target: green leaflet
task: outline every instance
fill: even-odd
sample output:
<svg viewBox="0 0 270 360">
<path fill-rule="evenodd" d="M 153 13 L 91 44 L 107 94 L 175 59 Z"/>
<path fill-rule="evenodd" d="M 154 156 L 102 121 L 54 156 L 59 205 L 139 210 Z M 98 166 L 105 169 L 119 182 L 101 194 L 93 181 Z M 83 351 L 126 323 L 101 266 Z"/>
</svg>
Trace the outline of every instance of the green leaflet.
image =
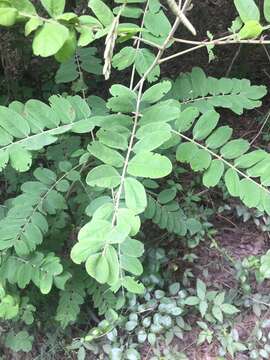
<svg viewBox="0 0 270 360">
<path fill-rule="evenodd" d="M 139 216 L 136 216 L 133 210 L 124 208 L 120 208 L 118 211 L 117 216 L 117 221 L 118 225 L 130 226 L 130 236 L 134 236 L 139 232 L 141 224 Z"/>
<path fill-rule="evenodd" d="M 33 42 L 33 51 L 36 56 L 48 57 L 57 53 L 62 47 L 68 38 L 69 36 L 69 32 L 67 28 L 63 25 L 56 23 L 50 23 L 46 22 L 41 28 L 37 30 Z"/>
<path fill-rule="evenodd" d="M 196 123 L 193 129 L 193 135 L 194 139 L 198 140 L 202 140 L 206 138 L 215 128 L 218 122 L 219 118 L 220 117 L 218 113 L 214 111 L 210 111 L 203 114 Z"/>
<path fill-rule="evenodd" d="M 30 0 L 12 0 L 12 4 L 14 8 L 15 8 L 20 12 L 21 12 L 32 15 L 36 15 L 36 11 L 34 6 L 31 2 Z"/>
<path fill-rule="evenodd" d="M 247 141 L 243 139 L 235 139 L 237 140 L 232 140 L 230 141 L 221 148 L 220 152 L 223 158 L 224 157 L 226 159 L 234 159 L 242 155 L 247 152 L 250 146 L 248 142 L 249 141 Z"/>
<path fill-rule="evenodd" d="M 134 211 L 135 215 L 143 212 L 147 205 L 146 193 L 144 187 L 140 182 L 135 179 L 131 178 L 126 178 L 124 183 L 125 195 L 125 200 L 127 207 L 128 208 Z"/>
<path fill-rule="evenodd" d="M 176 159 L 179 161 L 186 163 L 190 162 L 196 155 L 196 154 L 199 150 L 199 149 L 196 145 L 191 142 L 186 142 L 179 145 L 176 152 Z"/>
<path fill-rule="evenodd" d="M 172 86 L 170 81 L 161 81 L 163 82 L 154 85 L 144 92 L 144 93 L 141 100 L 148 103 L 153 103 L 157 102 L 163 98 L 165 94 L 167 94 L 170 90 Z"/>
<path fill-rule="evenodd" d="M 240 181 L 238 173 L 234 170 L 232 169 L 228 169 L 225 174 L 225 178 L 224 178 L 226 186 L 230 194 L 231 195 L 237 197 L 235 196 L 239 196 L 240 192 Z"/>
<path fill-rule="evenodd" d="M 128 148 L 128 133 L 121 133 L 116 130 L 119 130 L 119 128 L 114 128 L 116 129 L 110 130 L 100 129 L 97 133 L 98 138 L 101 143 L 112 148 L 123 150 L 124 150 Z"/>
<path fill-rule="evenodd" d="M 87 176 L 86 181 L 89 186 L 97 186 L 107 188 L 113 188 L 119 185 L 120 183 L 120 175 L 115 168 L 109 165 L 100 165 L 89 172 Z"/>
<path fill-rule="evenodd" d="M 128 256 L 133 257 L 137 257 L 137 258 L 143 255 L 144 251 L 144 245 L 139 241 L 134 239 L 128 238 L 120 245 L 120 247 L 121 253 Z"/>
<path fill-rule="evenodd" d="M 164 204 L 168 203 L 173 200 L 175 199 L 177 192 L 176 188 L 172 188 L 170 189 L 166 189 L 164 190 L 160 193 L 159 194 L 157 199 L 160 204 Z"/>
<path fill-rule="evenodd" d="M 192 158 L 191 157 L 190 163 L 191 167 L 195 172 L 200 171 L 206 170 L 209 166 L 211 162 L 212 158 L 208 151 L 203 149 L 198 149 Z"/>
<path fill-rule="evenodd" d="M 119 70 L 123 70 L 127 68 L 133 64 L 135 60 L 136 56 L 136 49 L 128 46 L 122 49 L 116 54 L 114 56 L 112 60 L 112 63 L 113 67 Z"/>
<path fill-rule="evenodd" d="M 134 275 L 138 276 L 142 274 L 143 273 L 143 269 L 142 265 L 139 260 L 135 257 L 128 256 L 126 255 L 122 255 L 121 258 L 121 265 L 124 270 Z"/>
<path fill-rule="evenodd" d="M 141 152 L 151 151 L 156 149 L 160 147 L 160 146 L 171 138 L 171 133 L 170 129 L 165 129 L 167 130 L 159 131 L 161 130 L 150 132 L 152 133 L 147 134 L 138 141 L 133 148 L 133 152 L 137 154 Z"/>
<path fill-rule="evenodd" d="M 245 23 L 243 27 L 238 34 L 239 38 L 242 39 L 254 39 L 260 36 L 263 31 L 263 28 L 259 22 L 254 20 L 250 20 Z"/>
<path fill-rule="evenodd" d="M 224 126 L 220 127 L 216 130 L 207 138 L 206 143 L 207 147 L 214 150 L 219 148 L 225 144 L 231 138 L 233 130 L 228 126 Z"/>
<path fill-rule="evenodd" d="M 118 168 L 122 166 L 124 162 L 124 159 L 122 155 L 117 151 L 106 146 L 101 143 L 96 141 L 88 146 L 88 148 L 87 148 L 90 153 L 91 154 L 106 164 L 113 166 Z"/>
<path fill-rule="evenodd" d="M 133 278 L 129 276 L 125 276 L 122 282 L 122 285 L 129 291 L 136 294 L 143 294 L 145 290 L 143 285 L 134 280 Z"/>
<path fill-rule="evenodd" d="M 86 270 L 89 275 L 93 277 L 99 282 L 103 284 L 107 282 L 109 277 L 110 269 L 108 262 L 105 255 L 101 253 L 97 253 L 89 256 L 86 262 Z"/>
<path fill-rule="evenodd" d="M 270 21 L 270 1 L 268 0 L 264 0 L 264 16 L 267 22 L 269 23 Z"/>
<path fill-rule="evenodd" d="M 140 119 L 140 124 L 141 126 L 146 125 L 151 123 L 168 122 L 177 119 L 180 113 L 180 108 L 178 103 L 172 100 L 168 100 L 159 103 L 147 108 L 147 109 L 143 111 L 143 116 L 141 120 Z"/>
<path fill-rule="evenodd" d="M 260 13 L 258 8 L 254 0 L 234 0 L 234 3 L 239 14 L 243 22 L 245 23 L 250 20 L 260 21 Z"/>
<path fill-rule="evenodd" d="M 105 26 L 109 26 L 113 22 L 114 18 L 114 16 L 111 10 L 110 9 L 103 1 L 99 0 L 91 0 L 88 5 L 91 9 L 100 22 Z"/>
<path fill-rule="evenodd" d="M 0 10 L 0 25 L 7 27 L 14 25 L 16 21 L 18 15 L 18 11 L 16 9 L 9 7 L 1 7 Z"/>
<path fill-rule="evenodd" d="M 252 180 L 246 179 L 242 179 L 240 182 L 240 197 L 241 199 L 247 207 L 256 207 L 259 205 L 261 198 L 261 189 Z"/>
<path fill-rule="evenodd" d="M 147 70 L 151 65 L 155 59 L 155 56 L 150 50 L 146 49 L 139 49 L 136 56 L 135 61 L 135 66 L 137 71 L 140 76 L 143 76 Z M 155 67 L 150 73 L 147 77 L 147 79 L 150 83 L 156 81 L 160 75 L 160 69 L 159 65 L 156 65 Z"/>
<path fill-rule="evenodd" d="M 244 169 L 249 168 L 255 165 L 269 156 L 265 151 L 261 150 L 257 150 L 241 156 L 235 160 L 235 164 L 237 167 L 238 168 L 242 168 Z"/>
<path fill-rule="evenodd" d="M 161 178 L 166 176 L 170 174 L 172 170 L 172 164 L 168 158 L 159 154 L 150 152 L 141 152 L 136 155 L 130 160 L 127 171 L 130 175 L 134 176 L 150 178 L 154 179 L 157 178 Z"/>
<path fill-rule="evenodd" d="M 140 8 L 136 7 L 132 7 L 126 6 L 123 10 L 122 7 L 117 7 L 113 9 L 113 12 L 116 14 L 118 14 L 121 8 L 122 12 L 121 15 L 129 18 L 136 18 L 134 19 L 141 18 L 139 17 L 143 14 L 143 10 Z"/>
<path fill-rule="evenodd" d="M 63 45 L 55 55 L 55 58 L 58 62 L 63 63 L 69 60 L 75 53 L 77 45 L 77 40 L 76 33 L 74 30 L 70 30 L 69 33 L 69 35 L 67 39 Z"/>
<path fill-rule="evenodd" d="M 10 148 L 9 154 L 9 158 L 11 166 L 16 170 L 20 172 L 24 172 L 28 170 L 31 166 L 32 162 L 32 157 L 30 152 L 19 145 L 16 144 Z"/>
<path fill-rule="evenodd" d="M 136 104 L 136 100 L 137 98 L 135 92 L 134 92 L 126 87 L 118 84 L 119 85 L 114 85 L 110 88 L 110 92 L 113 96 L 113 98 L 110 98 L 107 103 L 107 107 L 111 109 L 112 111 L 117 112 L 122 112 L 127 113 L 136 111 L 135 110 Z"/>
<path fill-rule="evenodd" d="M 190 107 L 181 112 L 177 120 L 176 121 L 176 126 L 179 132 L 184 132 L 190 129 L 192 126 L 195 120 L 199 115 L 199 110 L 195 107 Z"/>
<path fill-rule="evenodd" d="M 217 159 L 213 160 L 210 166 L 203 176 L 203 184 L 207 187 L 212 187 L 216 186 L 219 182 L 224 172 L 224 163 L 220 160 Z"/>
<path fill-rule="evenodd" d="M 55 17 L 60 15 L 64 12 L 65 4 L 65 0 L 41 0 L 41 2 L 43 6 L 50 16 Z"/>
</svg>

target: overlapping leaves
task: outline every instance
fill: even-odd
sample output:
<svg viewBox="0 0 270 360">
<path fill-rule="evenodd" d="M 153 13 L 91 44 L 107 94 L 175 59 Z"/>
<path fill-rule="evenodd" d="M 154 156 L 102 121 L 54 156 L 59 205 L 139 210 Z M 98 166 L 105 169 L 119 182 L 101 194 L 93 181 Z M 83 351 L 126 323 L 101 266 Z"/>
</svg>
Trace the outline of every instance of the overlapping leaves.
<svg viewBox="0 0 270 360">
<path fill-rule="evenodd" d="M 0 250 L 6 250 L 13 247 L 18 256 L 23 256 L 28 255 L 35 250 L 37 246 L 41 244 L 44 236 L 48 230 L 48 225 L 46 215 L 54 215 L 57 211 L 66 209 L 66 202 L 60 190 L 66 191 L 69 184 L 67 181 L 60 180 L 58 181 L 55 173 L 48 169 L 37 168 L 34 172 L 36 181 L 25 182 L 22 186 L 22 194 L 12 200 L 12 205 L 5 218 L 0 221 Z M 62 183 L 65 187 L 62 189 Z"/>
<path fill-rule="evenodd" d="M 94 126 L 89 119 L 91 112 L 89 107 L 85 101 L 78 96 L 70 96 L 65 98 L 55 95 L 49 98 L 50 106 L 38 100 L 29 100 L 25 105 L 16 101 L 10 104 L 9 107 L 0 106 L 0 170 L 4 169 L 8 163 L 16 170 L 22 172 L 28 170 L 32 163 L 32 151 L 37 151 L 57 141 L 59 135 L 71 131 L 77 133 L 89 132 Z"/>
<path fill-rule="evenodd" d="M 255 207 L 270 214 L 270 192 L 268 188 L 270 185 L 270 154 L 262 150 L 256 150 L 250 151 L 250 145 L 248 141 L 243 139 L 231 139 L 232 131 L 228 126 L 222 126 L 217 128 L 217 124 L 219 116 L 213 109 L 206 112 L 196 120 L 192 131 L 192 135 L 186 137 L 181 130 L 183 116 L 176 122 L 176 126 L 180 129 L 179 134 L 185 141 L 178 146 L 176 153 L 177 160 L 184 163 L 189 163 L 192 169 L 195 171 L 203 172 L 203 182 L 205 186 L 210 187 L 216 186 L 224 175 L 224 179 L 227 189 L 231 196 L 239 197 L 247 207 Z"/>
<path fill-rule="evenodd" d="M 241 80 L 233 78 L 232 79 L 226 78 L 217 79 L 212 77 L 207 77 L 202 69 L 196 67 L 191 71 L 193 72 L 180 75 L 173 84 L 172 90 L 170 94 L 173 98 L 180 100 L 182 104 L 182 109 L 189 107 L 195 107 L 202 113 L 213 109 L 219 107 L 230 109 L 236 114 L 241 115 L 245 109 L 250 110 L 261 106 L 261 98 L 265 96 L 267 91 L 265 86 L 257 86 L 251 85 L 250 81 L 246 79 Z"/>
</svg>

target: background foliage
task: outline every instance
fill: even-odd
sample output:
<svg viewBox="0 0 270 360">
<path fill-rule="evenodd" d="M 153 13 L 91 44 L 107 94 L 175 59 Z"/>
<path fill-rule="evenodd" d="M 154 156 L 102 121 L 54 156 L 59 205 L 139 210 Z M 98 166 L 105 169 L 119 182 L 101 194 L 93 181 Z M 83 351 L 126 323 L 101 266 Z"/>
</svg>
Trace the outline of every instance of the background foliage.
<svg viewBox="0 0 270 360">
<path fill-rule="evenodd" d="M 253 217 L 257 226 L 268 233 L 270 210 L 270 148 L 246 139 L 235 127 L 237 117 L 260 108 L 268 88 L 244 78 L 208 76 L 198 63 L 186 73 L 178 67 L 170 79 L 162 74 L 164 64 L 199 49 L 205 49 L 210 62 L 215 60 L 216 48 L 233 44 L 263 46 L 267 54 L 270 2 L 265 0 L 261 8 L 252 0 L 234 0 L 237 16 L 225 36 L 217 37 L 205 29 L 206 40 L 197 40 L 196 19 L 189 16 L 193 13 L 191 1 L 125 0 L 106 2 L 98 0 L 67 2 L 63 0 L 0 0 L 0 17 L 1 33 L 19 46 L 25 45 L 21 57 L 41 62 L 41 94 L 36 93 L 36 83 L 10 86 L 7 67 L 2 59 L 6 90 L 1 95 L 0 118 L 0 161 L 1 179 L 0 232 L 0 317 L 3 323 L 0 332 L 4 356 L 13 356 L 10 351 L 33 354 L 38 333 L 47 338 L 38 354 L 41 359 L 59 353 L 66 358 L 70 356 L 117 359 L 187 359 L 186 346 L 178 347 L 176 339 L 183 341 L 194 328 L 196 345 L 217 343 L 219 358 L 243 353 L 252 358 L 268 358 L 270 351 L 266 329 L 268 299 L 260 292 L 252 294 L 251 278 L 255 276 L 258 285 L 269 279 L 269 251 L 236 261 L 216 240 L 216 231 L 212 221 L 216 202 L 219 207 L 217 213 L 226 218 L 226 212 L 234 212 L 247 221 Z M 228 290 L 207 281 L 207 271 L 196 267 L 198 256 L 192 249 L 210 245 L 231 265 L 236 283 Z M 243 312 L 249 306 L 258 317 L 263 316 L 245 344 L 234 322 L 235 315 Z M 218 194 L 210 206 L 204 202 L 204 193 L 212 192 L 213 187 Z M 268 114 L 256 139 L 266 127 Z M 187 265 L 179 271 L 178 259 Z M 226 120 L 233 116 L 233 126 Z M 178 38 L 180 31 L 186 39 Z M 145 343 L 149 346 L 145 357 Z"/>
</svg>

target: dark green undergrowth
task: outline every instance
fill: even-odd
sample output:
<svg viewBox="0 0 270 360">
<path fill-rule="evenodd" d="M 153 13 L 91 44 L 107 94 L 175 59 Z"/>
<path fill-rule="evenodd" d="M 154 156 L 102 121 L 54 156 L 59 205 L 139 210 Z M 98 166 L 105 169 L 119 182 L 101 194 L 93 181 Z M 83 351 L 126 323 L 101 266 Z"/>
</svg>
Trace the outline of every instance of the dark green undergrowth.
<svg viewBox="0 0 270 360">
<path fill-rule="evenodd" d="M 259 46 L 268 54 L 268 34 L 270 19 L 270 1 L 233 0 L 237 17 L 230 19 L 231 26 L 214 35 L 206 28 L 198 33 L 194 12 L 199 5 L 192 1 L 126 0 L 106 1 L 24 0 L 0 0 L 1 71 L 0 100 L 0 353 L 1 359 L 78 359 L 147 360 L 210 359 L 268 359 L 270 355 L 269 277 L 270 269 L 269 231 L 270 227 L 270 170 L 268 110 L 264 104 L 268 91 L 265 79 L 256 83 L 245 78 L 229 75 L 242 46 Z M 218 66 L 217 47 L 240 46 L 224 76 L 210 76 L 199 60 L 193 67 L 188 63 L 180 64 L 185 55 L 201 49 L 205 52 L 212 67 Z M 251 130 L 245 118 L 247 114 L 253 121 Z"/>
</svg>

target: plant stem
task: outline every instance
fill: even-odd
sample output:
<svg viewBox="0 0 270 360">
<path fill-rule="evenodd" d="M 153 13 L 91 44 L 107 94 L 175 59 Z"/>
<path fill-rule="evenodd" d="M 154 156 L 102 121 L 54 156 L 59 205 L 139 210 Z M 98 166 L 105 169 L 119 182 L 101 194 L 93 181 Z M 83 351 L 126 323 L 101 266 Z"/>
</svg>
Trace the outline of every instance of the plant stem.
<svg viewBox="0 0 270 360">
<path fill-rule="evenodd" d="M 243 40 L 235 38 L 235 35 L 230 35 L 219 39 L 208 41 L 192 41 L 183 39 L 179 39 L 175 38 L 173 39 L 175 42 L 191 44 L 197 45 L 195 46 L 190 48 L 179 52 L 159 60 L 159 64 L 161 64 L 165 62 L 175 58 L 186 54 L 207 46 L 212 45 L 221 45 L 242 44 L 259 45 L 263 45 L 270 44 L 270 40 L 264 40 L 264 38 L 258 39 L 259 40 L 253 39 Z"/>
<path fill-rule="evenodd" d="M 158 52 L 154 61 L 150 67 L 146 71 L 141 79 L 136 85 L 133 90 L 137 90 L 140 86 L 142 82 L 143 84 L 147 78 L 147 77 L 152 71 L 155 67 L 156 65 L 160 63 L 160 60 L 167 46 L 173 37 L 177 29 L 181 22 L 181 20 L 178 16 L 174 23 L 171 30 L 163 44 Z M 190 2 L 190 0 L 186 0 L 183 6 L 182 11 L 184 14 Z"/>
</svg>

